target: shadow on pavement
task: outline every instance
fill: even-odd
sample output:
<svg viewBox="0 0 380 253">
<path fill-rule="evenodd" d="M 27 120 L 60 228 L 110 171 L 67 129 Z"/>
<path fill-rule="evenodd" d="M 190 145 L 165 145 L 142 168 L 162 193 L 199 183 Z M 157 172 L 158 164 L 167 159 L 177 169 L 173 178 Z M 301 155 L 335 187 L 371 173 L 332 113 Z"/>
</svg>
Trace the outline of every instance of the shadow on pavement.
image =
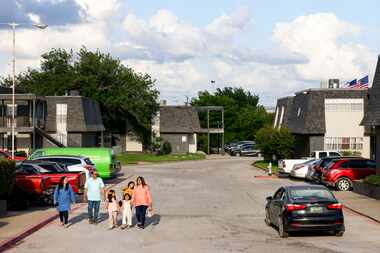
<svg viewBox="0 0 380 253">
<path fill-rule="evenodd" d="M 147 217 L 146 220 L 146 227 L 151 226 L 149 225 L 155 226 L 159 224 L 160 222 L 161 216 L 157 214 L 155 214 L 151 217 Z"/>
</svg>

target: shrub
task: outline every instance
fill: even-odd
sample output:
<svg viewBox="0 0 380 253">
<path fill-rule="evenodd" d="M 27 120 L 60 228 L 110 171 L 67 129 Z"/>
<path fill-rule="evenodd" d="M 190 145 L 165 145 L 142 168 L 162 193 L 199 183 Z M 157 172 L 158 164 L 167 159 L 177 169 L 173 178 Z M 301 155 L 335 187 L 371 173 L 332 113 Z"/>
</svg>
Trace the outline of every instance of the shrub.
<svg viewBox="0 0 380 253">
<path fill-rule="evenodd" d="M 9 194 L 10 194 L 12 190 L 15 183 L 15 163 L 14 161 L 4 160 L 0 160 L 0 198 L 5 197 Z"/>
<path fill-rule="evenodd" d="M 158 153 L 158 155 L 167 155 L 171 153 L 172 151 L 171 144 L 167 141 L 165 141 L 162 145 Z"/>
<path fill-rule="evenodd" d="M 341 154 L 344 156 L 361 156 L 361 152 L 357 151 L 341 151 Z"/>
<path fill-rule="evenodd" d="M 278 159 L 288 158 L 292 156 L 294 152 L 294 139 L 290 132 L 285 128 L 277 129 L 270 127 L 264 127 L 257 132 L 256 137 L 256 141 L 258 146 L 261 150 L 264 156 L 264 160 L 272 160 L 273 154 Z"/>
<path fill-rule="evenodd" d="M 372 175 L 367 177 L 364 179 L 364 183 L 365 182 L 369 184 L 380 186 L 380 175 Z"/>
</svg>

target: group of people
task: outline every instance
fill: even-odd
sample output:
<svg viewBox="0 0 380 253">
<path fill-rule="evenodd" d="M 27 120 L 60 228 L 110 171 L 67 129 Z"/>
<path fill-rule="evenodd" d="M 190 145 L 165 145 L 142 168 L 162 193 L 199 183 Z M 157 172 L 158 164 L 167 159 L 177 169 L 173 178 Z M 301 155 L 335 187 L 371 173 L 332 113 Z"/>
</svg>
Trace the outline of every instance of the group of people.
<svg viewBox="0 0 380 253">
<path fill-rule="evenodd" d="M 130 228 L 133 226 L 132 220 L 133 212 L 133 206 L 135 209 L 135 214 L 137 222 L 137 227 L 143 229 L 145 225 L 146 214 L 151 215 L 153 211 L 152 206 L 152 199 L 149 188 L 143 177 L 137 177 L 136 182 L 130 181 L 122 191 L 122 199 L 118 200 L 116 191 L 112 189 L 106 191 L 103 181 L 98 175 L 96 171 L 90 171 L 90 177 L 86 180 L 85 187 L 85 191 L 84 196 L 88 203 L 88 218 L 90 224 L 96 224 L 100 221 L 98 219 L 100 207 L 102 200 L 106 202 L 106 207 L 109 217 L 109 228 L 112 229 L 118 226 L 118 217 L 121 213 L 122 221 L 121 229 Z M 58 208 L 61 225 L 65 227 L 68 227 L 69 212 L 71 211 L 71 204 L 75 203 L 75 195 L 66 177 L 62 177 L 59 184 L 54 191 L 54 203 Z"/>
</svg>

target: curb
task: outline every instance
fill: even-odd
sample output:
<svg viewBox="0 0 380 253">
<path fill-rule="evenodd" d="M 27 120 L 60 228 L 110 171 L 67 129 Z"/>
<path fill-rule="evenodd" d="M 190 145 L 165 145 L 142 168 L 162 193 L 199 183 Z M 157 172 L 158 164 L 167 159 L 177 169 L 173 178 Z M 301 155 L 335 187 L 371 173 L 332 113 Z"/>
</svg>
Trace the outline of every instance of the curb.
<svg viewBox="0 0 380 253">
<path fill-rule="evenodd" d="M 5 251 L 15 246 L 19 242 L 32 234 L 36 232 L 53 221 L 59 217 L 59 214 L 55 214 L 51 216 L 27 229 L 14 237 L 9 239 L 2 243 L 0 243 L 0 253 Z M 105 188 L 107 190 L 119 184 L 132 177 L 134 176 L 132 175 L 131 175 L 127 177 L 122 181 L 111 185 Z M 72 209 L 73 212 L 77 210 L 82 207 L 84 203 L 80 203 L 76 207 Z"/>
<path fill-rule="evenodd" d="M 366 218 L 371 220 L 379 224 L 380 224 L 380 220 L 374 218 L 370 216 L 358 211 L 351 208 L 343 204 L 344 208 L 345 208 L 354 213 Z"/>
</svg>

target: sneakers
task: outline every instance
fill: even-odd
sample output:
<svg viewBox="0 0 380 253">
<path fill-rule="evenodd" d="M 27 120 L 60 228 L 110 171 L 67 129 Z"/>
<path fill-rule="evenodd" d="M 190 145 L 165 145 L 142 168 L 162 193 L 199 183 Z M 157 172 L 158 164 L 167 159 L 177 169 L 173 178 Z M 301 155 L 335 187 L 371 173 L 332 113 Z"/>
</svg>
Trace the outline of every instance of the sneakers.
<svg viewBox="0 0 380 253">
<path fill-rule="evenodd" d="M 94 223 L 93 219 L 89 219 L 89 224 L 94 224 Z"/>
<path fill-rule="evenodd" d="M 144 229 L 144 225 L 140 224 L 139 224 L 136 226 L 140 229 Z"/>
</svg>

